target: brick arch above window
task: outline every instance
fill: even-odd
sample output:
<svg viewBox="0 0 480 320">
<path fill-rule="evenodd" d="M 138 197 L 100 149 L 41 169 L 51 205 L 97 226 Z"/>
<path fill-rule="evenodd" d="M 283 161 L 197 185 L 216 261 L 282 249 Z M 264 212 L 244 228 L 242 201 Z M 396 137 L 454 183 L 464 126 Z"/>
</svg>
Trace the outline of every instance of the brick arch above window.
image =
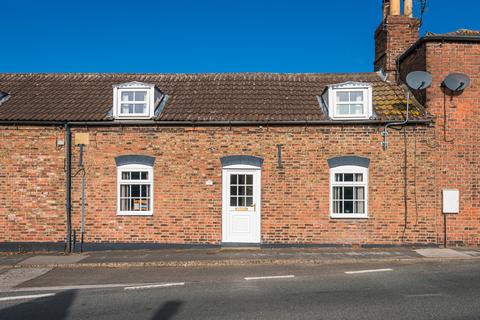
<svg viewBox="0 0 480 320">
<path fill-rule="evenodd" d="M 356 166 L 361 167 L 368 168 L 370 163 L 370 159 L 365 157 L 353 156 L 339 156 L 341 157 L 336 157 L 328 159 L 327 161 L 330 168 L 334 168 L 342 166 Z"/>
<path fill-rule="evenodd" d="M 116 166 L 121 166 L 134 164 L 139 165 L 144 165 L 148 166 L 153 167 L 155 161 L 155 157 L 151 156 L 143 155 L 120 155 L 122 156 L 117 156 L 115 159 Z"/>
<path fill-rule="evenodd" d="M 233 155 L 229 156 L 225 156 L 220 158 L 221 163 L 222 167 L 234 166 L 237 165 L 250 166 L 260 168 L 262 167 L 264 159 L 260 157 L 255 156 L 243 155 Z"/>
</svg>

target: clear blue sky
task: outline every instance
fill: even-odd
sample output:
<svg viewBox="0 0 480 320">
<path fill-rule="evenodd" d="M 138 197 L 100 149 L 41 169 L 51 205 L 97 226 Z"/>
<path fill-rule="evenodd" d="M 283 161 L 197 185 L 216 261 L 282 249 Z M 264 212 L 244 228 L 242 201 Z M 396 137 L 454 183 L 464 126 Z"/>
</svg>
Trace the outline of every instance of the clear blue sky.
<svg viewBox="0 0 480 320">
<path fill-rule="evenodd" d="M 80 0 L 0 0 L 0 72 L 134 72 L 187 73 L 210 72 L 352 72 L 372 70 L 373 50 L 373 33 L 381 18 L 381 0 L 287 0 L 144 0 L 140 1 Z M 421 33 L 428 31 L 440 33 L 462 28 L 480 29 L 480 0 L 429 0 Z"/>
</svg>

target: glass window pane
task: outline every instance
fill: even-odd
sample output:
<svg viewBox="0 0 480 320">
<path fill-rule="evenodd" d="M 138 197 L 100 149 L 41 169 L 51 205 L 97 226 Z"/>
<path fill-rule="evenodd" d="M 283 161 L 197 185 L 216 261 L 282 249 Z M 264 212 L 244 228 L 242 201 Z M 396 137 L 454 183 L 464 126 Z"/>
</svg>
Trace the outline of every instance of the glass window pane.
<svg viewBox="0 0 480 320">
<path fill-rule="evenodd" d="M 333 212 L 334 213 L 343 213 L 343 210 L 342 201 L 334 201 Z"/>
<path fill-rule="evenodd" d="M 343 198 L 342 191 L 343 187 L 334 187 L 334 191 L 333 195 L 335 200 L 338 200 Z"/>
<path fill-rule="evenodd" d="M 361 200 L 365 200 L 364 189 L 364 187 L 356 187 L 355 190 L 355 199 Z"/>
<path fill-rule="evenodd" d="M 141 185 L 141 197 L 149 197 L 150 193 L 149 191 L 150 185 Z"/>
<path fill-rule="evenodd" d="M 350 110 L 351 108 L 350 114 L 357 115 L 362 115 L 363 113 L 363 104 L 353 104 L 351 105 L 350 106 Z"/>
<path fill-rule="evenodd" d="M 353 199 L 353 191 L 354 187 L 345 187 L 343 188 L 344 196 L 343 194 L 344 198 L 345 199 Z"/>
<path fill-rule="evenodd" d="M 238 189 L 238 194 L 241 195 L 245 195 L 245 186 L 239 186 Z"/>
<path fill-rule="evenodd" d="M 141 172 L 141 179 L 144 180 L 148 180 L 148 172 Z"/>
<path fill-rule="evenodd" d="M 147 95 L 146 91 L 136 91 L 135 94 L 135 101 L 146 101 L 146 93 Z"/>
<path fill-rule="evenodd" d="M 230 189 L 230 195 L 237 195 L 237 186 L 231 186 Z"/>
<path fill-rule="evenodd" d="M 343 210 L 344 209 L 343 213 L 354 213 L 353 210 L 353 201 L 344 201 L 343 206 L 344 204 L 344 206 Z"/>
<path fill-rule="evenodd" d="M 246 206 L 252 206 L 253 204 L 253 197 L 246 197 Z"/>
<path fill-rule="evenodd" d="M 246 195 L 248 196 L 252 196 L 253 194 L 253 187 L 251 186 L 247 186 L 246 189 Z"/>
<path fill-rule="evenodd" d="M 140 205 L 140 201 L 141 203 L 140 199 L 132 199 L 132 210 L 135 211 L 140 211 L 141 206 Z"/>
<path fill-rule="evenodd" d="M 348 182 L 352 181 L 353 183 L 354 179 L 354 174 L 344 174 L 344 181 L 348 181 Z"/>
<path fill-rule="evenodd" d="M 337 101 L 342 102 L 348 102 L 349 100 L 349 92 L 347 91 L 343 91 L 345 92 L 337 92 Z"/>
<path fill-rule="evenodd" d="M 233 174 L 230 176 L 230 183 L 233 184 L 237 184 L 237 175 Z"/>
<path fill-rule="evenodd" d="M 239 181 L 238 179 L 238 184 L 245 184 L 245 175 L 238 175 Z"/>
<path fill-rule="evenodd" d="M 128 208 L 128 199 L 121 199 L 120 202 L 120 210 L 122 211 L 126 211 L 130 210 Z"/>
<path fill-rule="evenodd" d="M 350 94 L 350 101 L 353 102 L 362 102 L 363 100 L 363 92 L 361 91 L 351 91 Z"/>
<path fill-rule="evenodd" d="M 130 186 L 131 185 L 120 185 L 120 196 L 123 197 L 127 197 L 129 196 Z"/>
<path fill-rule="evenodd" d="M 364 207 L 365 205 L 364 201 L 355 201 L 355 213 L 365 213 Z"/>
<path fill-rule="evenodd" d="M 230 206 L 237 206 L 237 197 L 230 197 Z"/>
<path fill-rule="evenodd" d="M 253 184 L 253 175 L 247 175 L 246 178 L 246 183 L 249 184 Z"/>
<path fill-rule="evenodd" d="M 238 197 L 238 206 L 243 207 L 245 206 L 245 197 Z"/>
<path fill-rule="evenodd" d="M 343 181 L 343 174 L 335 174 L 335 181 L 339 182 Z"/>
<path fill-rule="evenodd" d="M 134 92 L 127 91 L 123 91 L 121 94 L 121 100 L 124 101 L 134 101 Z"/>
<path fill-rule="evenodd" d="M 122 179 L 125 180 L 129 180 L 130 178 L 130 172 L 122 172 Z"/>
<path fill-rule="evenodd" d="M 146 112 L 146 104 L 135 104 L 134 107 L 135 107 L 134 109 L 134 113 L 142 114 Z"/>
<path fill-rule="evenodd" d="M 355 181 L 360 182 L 364 181 L 363 180 L 363 174 L 359 173 L 360 174 L 355 174 Z"/>
<path fill-rule="evenodd" d="M 136 171 L 137 172 L 132 172 L 130 173 L 131 177 L 131 180 L 140 180 L 140 172 Z"/>
<path fill-rule="evenodd" d="M 121 111 L 119 111 L 123 114 L 126 114 L 133 113 L 133 104 L 121 104 Z"/>
<path fill-rule="evenodd" d="M 130 186 L 131 188 L 131 197 L 140 197 L 140 185 L 132 185 Z"/>
<path fill-rule="evenodd" d="M 347 104 L 338 104 L 337 107 L 337 114 L 342 115 L 348 115 L 350 111 L 349 109 L 349 105 Z"/>
</svg>

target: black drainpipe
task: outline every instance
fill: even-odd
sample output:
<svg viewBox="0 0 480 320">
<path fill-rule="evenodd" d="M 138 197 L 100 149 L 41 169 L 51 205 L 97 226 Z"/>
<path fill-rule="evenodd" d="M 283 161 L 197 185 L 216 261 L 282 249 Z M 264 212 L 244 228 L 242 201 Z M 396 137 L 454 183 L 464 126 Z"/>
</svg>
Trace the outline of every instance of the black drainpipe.
<svg viewBox="0 0 480 320">
<path fill-rule="evenodd" d="M 67 232 L 67 239 L 65 251 L 66 253 L 70 253 L 72 248 L 71 237 L 71 178 L 71 128 L 67 122 L 65 125 L 65 137 L 66 143 L 65 141 L 66 151 L 66 210 Z"/>
</svg>

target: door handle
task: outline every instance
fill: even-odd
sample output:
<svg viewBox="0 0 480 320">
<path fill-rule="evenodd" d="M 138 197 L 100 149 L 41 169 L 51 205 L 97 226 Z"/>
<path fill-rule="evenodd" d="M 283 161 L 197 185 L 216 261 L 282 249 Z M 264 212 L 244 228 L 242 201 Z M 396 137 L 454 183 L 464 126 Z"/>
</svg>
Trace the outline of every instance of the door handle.
<svg viewBox="0 0 480 320">
<path fill-rule="evenodd" d="M 255 213 L 256 211 L 256 204 L 253 204 L 253 207 Z"/>
</svg>

